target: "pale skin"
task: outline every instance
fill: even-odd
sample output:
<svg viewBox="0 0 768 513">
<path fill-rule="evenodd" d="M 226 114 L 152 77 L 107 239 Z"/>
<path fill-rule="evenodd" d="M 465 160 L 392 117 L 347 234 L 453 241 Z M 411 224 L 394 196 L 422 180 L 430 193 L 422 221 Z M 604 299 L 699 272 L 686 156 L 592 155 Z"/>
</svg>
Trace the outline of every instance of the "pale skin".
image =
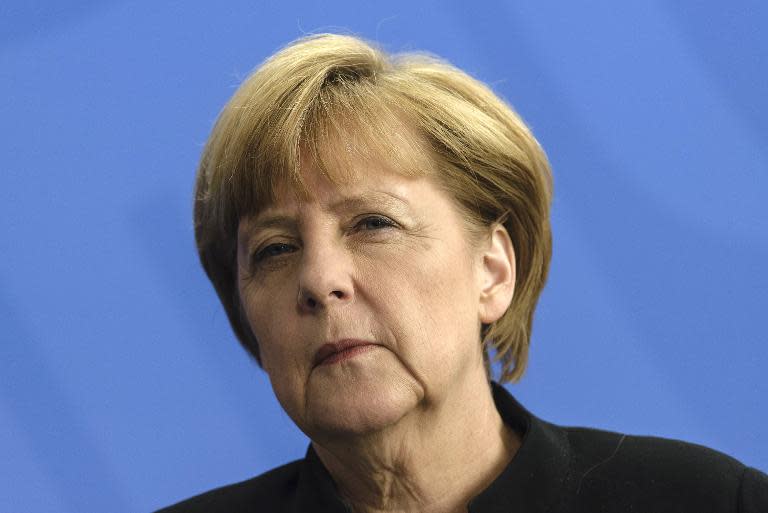
<svg viewBox="0 0 768 513">
<path fill-rule="evenodd" d="M 501 224 L 490 226 L 481 244 L 471 247 L 463 215 L 450 198 L 428 178 L 408 178 L 369 163 L 356 169 L 356 179 L 337 187 L 321 176 L 311 164 L 302 167 L 313 197 L 304 202 L 288 190 L 257 216 L 241 220 L 238 233 L 238 288 L 247 318 L 259 343 L 262 362 L 282 407 L 309 438 L 344 499 L 355 512 L 465 512 L 469 500 L 485 489 L 510 461 L 521 443 L 518 435 L 503 423 L 492 400 L 479 337 L 481 324 L 496 321 L 509 307 L 515 287 L 515 254 L 509 235 Z M 315 365 L 317 350 L 326 342 L 343 338 L 363 339 L 373 344 L 354 356 L 332 364 Z"/>
</svg>

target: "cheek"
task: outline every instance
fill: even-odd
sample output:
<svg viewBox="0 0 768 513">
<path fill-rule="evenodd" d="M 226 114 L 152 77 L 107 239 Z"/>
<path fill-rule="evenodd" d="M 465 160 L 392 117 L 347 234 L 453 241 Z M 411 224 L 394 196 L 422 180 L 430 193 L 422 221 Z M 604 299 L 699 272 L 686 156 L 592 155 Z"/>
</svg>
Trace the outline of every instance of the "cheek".
<svg viewBox="0 0 768 513">
<path fill-rule="evenodd" d="M 474 334 L 478 313 L 473 307 L 473 274 L 470 262 L 465 254 L 450 250 L 451 246 L 443 241 L 432 241 L 428 250 L 401 253 L 400 257 L 393 257 L 385 273 L 380 268 L 371 270 L 371 286 L 367 287 L 371 302 L 384 317 L 380 319 L 391 332 L 391 336 L 398 345 L 398 354 L 418 373 L 427 373 L 430 366 L 447 367 L 455 365 L 455 356 L 463 351 L 462 343 L 467 349 L 479 332 Z"/>
<path fill-rule="evenodd" d="M 453 317 L 466 309 L 472 296 L 473 282 L 473 273 L 466 256 L 451 245 L 442 241 L 433 243 L 431 250 L 422 254 L 414 255 L 405 262 L 403 280 L 411 289 L 411 295 L 413 299 L 421 303 L 424 312 L 432 316 L 447 317 Z"/>
<path fill-rule="evenodd" d="M 294 329 L 297 325 L 296 320 L 288 318 L 287 314 L 293 311 L 288 303 L 289 299 L 285 290 L 277 290 L 272 293 L 264 293 L 252 289 L 248 291 L 243 291 L 246 295 L 243 304 L 247 319 L 259 346 L 259 352 L 264 370 L 272 377 L 279 376 L 283 379 L 296 377 L 301 373 L 305 356 L 297 342 L 299 335 Z"/>
<path fill-rule="evenodd" d="M 261 329 L 253 330 L 259 343 L 261 359 L 263 368 L 269 378 L 275 396 L 282 407 L 298 425 L 302 425 L 305 412 L 302 406 L 305 402 L 306 392 L 305 387 L 309 370 L 307 366 L 307 357 L 301 344 L 299 334 L 294 328 L 296 324 L 295 319 L 290 320 L 279 314 L 283 309 L 274 304 L 262 310 L 270 314 L 260 316 L 259 325 Z"/>
</svg>

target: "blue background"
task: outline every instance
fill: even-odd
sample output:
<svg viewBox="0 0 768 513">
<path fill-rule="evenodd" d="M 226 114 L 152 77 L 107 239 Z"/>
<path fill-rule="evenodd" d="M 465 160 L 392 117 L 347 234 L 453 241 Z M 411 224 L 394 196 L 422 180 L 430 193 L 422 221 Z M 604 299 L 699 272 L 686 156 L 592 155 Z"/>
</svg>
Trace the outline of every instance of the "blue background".
<svg viewBox="0 0 768 513">
<path fill-rule="evenodd" d="M 59 3 L 12 0 L 0 5 L 0 465 L 0 512 L 146 511 L 222 484 L 247 478 L 304 453 L 307 441 L 276 404 L 266 378 L 235 341 L 222 310 L 196 259 L 191 222 L 191 194 L 196 161 L 217 113 L 247 73 L 279 47 L 308 32 L 347 30 L 379 41 L 390 51 L 421 49 L 437 53 L 486 82 L 513 104 L 530 124 L 551 158 L 556 182 L 553 216 L 555 245 L 551 276 L 537 313 L 529 372 L 512 390 L 535 414 L 552 421 L 679 438 L 715 447 L 763 470 L 768 470 L 767 405 L 768 206 L 768 3 L 759 0 L 735 2 L 412 2 L 231 2 L 214 7 L 212 2 L 87 1 Z"/>
</svg>

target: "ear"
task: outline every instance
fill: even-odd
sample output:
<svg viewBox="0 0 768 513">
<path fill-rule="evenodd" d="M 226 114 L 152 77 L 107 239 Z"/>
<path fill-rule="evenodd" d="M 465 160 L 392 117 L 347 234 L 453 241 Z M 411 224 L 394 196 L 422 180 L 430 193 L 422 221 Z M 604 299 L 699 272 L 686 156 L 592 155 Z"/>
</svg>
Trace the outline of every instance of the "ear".
<svg viewBox="0 0 768 513">
<path fill-rule="evenodd" d="M 480 255 L 479 270 L 480 298 L 479 319 L 482 324 L 489 324 L 499 319 L 507 310 L 513 297 L 516 280 L 516 262 L 513 244 L 505 227 L 497 222 L 492 228 L 488 245 Z"/>
</svg>

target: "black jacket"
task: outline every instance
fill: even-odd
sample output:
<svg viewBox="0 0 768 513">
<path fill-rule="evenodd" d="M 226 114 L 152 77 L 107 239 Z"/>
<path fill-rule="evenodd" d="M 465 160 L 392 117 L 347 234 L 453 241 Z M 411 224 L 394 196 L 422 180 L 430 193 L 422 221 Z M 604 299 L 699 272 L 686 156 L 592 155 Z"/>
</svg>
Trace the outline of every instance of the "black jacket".
<svg viewBox="0 0 768 513">
<path fill-rule="evenodd" d="M 494 384 L 493 392 L 496 405 L 505 422 L 523 436 L 522 444 L 514 458 L 497 479 L 468 505 L 470 513 L 674 513 L 768 513 L 768 476 L 721 453 L 698 445 L 660 438 L 633 436 L 591 429 L 560 427 L 538 419 L 526 410 L 501 386 Z M 263 512 L 297 513 L 301 512 L 344 513 L 348 511 L 337 495 L 332 479 L 310 445 L 305 458 L 274 469 L 250 480 L 216 489 L 161 510 L 162 513 L 230 513 Z"/>
</svg>

